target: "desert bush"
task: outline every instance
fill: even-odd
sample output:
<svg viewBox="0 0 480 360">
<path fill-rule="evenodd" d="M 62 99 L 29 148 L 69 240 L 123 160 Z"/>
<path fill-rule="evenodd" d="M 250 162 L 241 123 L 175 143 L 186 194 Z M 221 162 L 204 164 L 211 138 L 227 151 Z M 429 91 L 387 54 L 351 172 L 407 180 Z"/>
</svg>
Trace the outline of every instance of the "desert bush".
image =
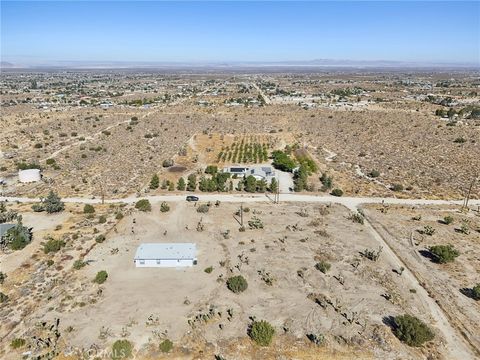
<svg viewBox="0 0 480 360">
<path fill-rule="evenodd" d="M 123 219 L 124 215 L 120 212 L 117 212 L 116 216 L 115 217 L 116 220 L 119 220 Z"/>
<path fill-rule="evenodd" d="M 363 226 L 364 222 L 364 216 L 359 212 L 355 213 L 351 213 L 348 218 L 349 219 L 354 222 L 357 223 L 362 224 Z"/>
<path fill-rule="evenodd" d="M 148 212 L 151 211 L 151 205 L 148 199 L 142 199 L 138 201 L 137 201 L 135 205 L 135 208 L 139 210 L 144 212 Z"/>
<path fill-rule="evenodd" d="M 41 212 L 45 211 L 45 207 L 44 207 L 43 203 L 36 203 L 32 205 L 31 208 L 34 212 Z"/>
<path fill-rule="evenodd" d="M 252 340 L 254 340 L 258 345 L 263 346 L 268 346 L 271 342 L 275 333 L 275 331 L 271 324 L 270 324 L 264 320 L 259 321 L 254 321 L 251 325 L 249 329 L 248 334 Z"/>
<path fill-rule="evenodd" d="M 238 276 L 230 277 L 227 281 L 227 285 L 228 289 L 235 293 L 239 293 L 244 291 L 248 288 L 248 284 L 246 280 L 243 276 L 239 275 Z"/>
<path fill-rule="evenodd" d="M 404 188 L 403 185 L 399 184 L 393 184 L 390 189 L 393 191 L 394 191 L 398 192 L 403 191 Z"/>
<path fill-rule="evenodd" d="M 165 167 L 170 167 L 174 165 L 174 161 L 171 159 L 166 159 L 168 160 L 164 160 L 162 163 L 162 166 Z"/>
<path fill-rule="evenodd" d="M 336 188 L 332 190 L 330 194 L 334 196 L 340 197 L 343 196 L 343 191 L 341 189 L 337 188 Z"/>
<path fill-rule="evenodd" d="M 99 224 L 101 224 L 106 223 L 107 219 L 105 215 L 101 215 L 98 220 Z"/>
<path fill-rule="evenodd" d="M 434 338 L 434 334 L 430 328 L 423 322 L 419 319 L 411 315 L 405 314 L 406 315 L 401 315 L 394 318 L 394 327 L 393 331 L 395 336 L 400 340 L 410 346 L 420 346 L 424 343 L 430 341 Z"/>
<path fill-rule="evenodd" d="M 315 266 L 316 269 L 325 274 L 326 273 L 330 270 L 331 266 L 331 264 L 327 262 L 322 260 L 323 261 L 318 262 Z"/>
<path fill-rule="evenodd" d="M 376 262 L 379 258 L 383 248 L 380 246 L 377 251 L 369 249 L 365 249 L 364 251 L 360 253 L 361 255 L 368 259 Z"/>
<path fill-rule="evenodd" d="M 478 300 L 480 300 L 480 283 L 474 286 L 471 291 L 473 299 Z"/>
<path fill-rule="evenodd" d="M 210 266 L 204 269 L 205 274 L 206 273 L 209 274 L 213 271 L 213 267 L 211 266 Z"/>
<path fill-rule="evenodd" d="M 49 165 L 54 165 L 56 163 L 55 159 L 50 158 L 46 160 L 46 164 Z"/>
<path fill-rule="evenodd" d="M 25 339 L 21 338 L 16 338 L 11 341 L 10 346 L 11 348 L 16 349 L 23 347 L 26 343 Z"/>
<path fill-rule="evenodd" d="M 165 202 L 162 202 L 160 207 L 160 211 L 163 212 L 168 212 L 170 209 L 169 205 Z"/>
<path fill-rule="evenodd" d="M 454 218 L 451 216 L 446 216 L 444 217 L 442 222 L 447 225 L 451 224 L 452 222 L 453 224 Z"/>
<path fill-rule="evenodd" d="M 470 231 L 469 227 L 467 223 L 463 222 L 458 230 L 458 232 L 463 233 L 461 234 L 467 235 L 471 232 Z"/>
<path fill-rule="evenodd" d="M 322 186 L 321 190 L 324 191 L 330 190 L 333 186 L 333 177 L 329 176 L 325 173 L 323 173 L 319 179 L 321 181 L 322 185 Z"/>
<path fill-rule="evenodd" d="M 133 346 L 131 342 L 125 339 L 121 340 L 117 340 L 112 346 L 112 359 L 123 359 L 130 358 L 132 355 L 133 350 Z"/>
<path fill-rule="evenodd" d="M 43 249 L 45 254 L 58 252 L 61 248 L 65 246 L 65 242 L 63 240 L 50 238 L 44 245 L 44 247 Z"/>
<path fill-rule="evenodd" d="M 173 343 L 171 340 L 167 339 L 164 339 L 159 345 L 159 350 L 164 353 L 167 353 L 171 351 L 173 347 Z"/>
<path fill-rule="evenodd" d="M 104 270 L 102 270 L 97 273 L 93 281 L 98 284 L 102 284 L 106 281 L 108 277 L 108 273 Z"/>
<path fill-rule="evenodd" d="M 0 303 L 5 303 L 7 302 L 9 298 L 8 295 L 7 295 L 2 292 L 0 292 Z"/>
<path fill-rule="evenodd" d="M 7 275 L 4 273 L 0 271 L 0 285 L 4 283 L 6 278 L 7 278 Z"/>
<path fill-rule="evenodd" d="M 198 206 L 196 211 L 199 213 L 208 213 L 209 209 L 209 206 L 207 204 L 203 204 L 199 206 Z"/>
<path fill-rule="evenodd" d="M 80 259 L 79 259 L 75 261 L 73 265 L 73 269 L 78 270 L 79 270 L 85 266 L 86 264 L 86 262 Z"/>
<path fill-rule="evenodd" d="M 425 225 L 422 231 L 422 233 L 426 235 L 431 236 L 435 233 L 435 229 L 431 226 L 429 225 Z"/>
<path fill-rule="evenodd" d="M 325 338 L 323 334 L 312 334 L 312 333 L 306 335 L 309 340 L 316 345 L 321 345 L 325 342 Z"/>
<path fill-rule="evenodd" d="M 252 229 L 263 229 L 264 227 L 262 220 L 255 216 L 253 216 L 251 220 L 248 221 L 249 228 Z"/>
<path fill-rule="evenodd" d="M 95 241 L 98 243 L 103 243 L 106 239 L 105 235 L 101 234 L 99 235 L 95 238 Z"/>
<path fill-rule="evenodd" d="M 86 214 L 91 214 L 95 213 L 95 208 L 90 204 L 85 204 L 84 206 L 83 213 Z"/>
<path fill-rule="evenodd" d="M 374 170 L 370 171 L 368 175 L 373 178 L 379 177 L 380 176 L 380 172 L 377 170 Z"/>
<path fill-rule="evenodd" d="M 455 258 L 459 256 L 459 252 L 451 245 L 447 245 L 438 245 L 432 246 L 428 249 L 433 256 L 435 262 L 440 263 L 445 263 L 452 262 L 456 259 Z"/>
</svg>

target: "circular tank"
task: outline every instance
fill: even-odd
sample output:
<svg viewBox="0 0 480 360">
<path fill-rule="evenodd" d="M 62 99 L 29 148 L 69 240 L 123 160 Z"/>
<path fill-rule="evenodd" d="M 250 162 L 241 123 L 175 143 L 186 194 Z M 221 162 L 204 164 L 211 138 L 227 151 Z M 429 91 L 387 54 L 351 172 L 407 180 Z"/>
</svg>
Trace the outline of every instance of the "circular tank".
<svg viewBox="0 0 480 360">
<path fill-rule="evenodd" d="M 41 180 L 40 170 L 38 169 L 29 169 L 27 170 L 19 170 L 18 174 L 19 180 L 22 183 L 36 182 Z"/>
</svg>

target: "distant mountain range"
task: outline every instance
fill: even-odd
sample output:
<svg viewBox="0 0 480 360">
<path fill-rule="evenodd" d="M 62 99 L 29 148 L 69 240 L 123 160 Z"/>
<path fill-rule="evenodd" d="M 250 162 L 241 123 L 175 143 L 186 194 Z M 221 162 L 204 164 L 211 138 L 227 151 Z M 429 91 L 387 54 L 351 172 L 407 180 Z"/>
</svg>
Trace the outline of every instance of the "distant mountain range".
<svg viewBox="0 0 480 360">
<path fill-rule="evenodd" d="M 480 68 L 480 63 L 415 62 L 382 60 L 343 60 L 321 59 L 316 59 L 307 61 L 273 61 L 269 62 L 249 61 L 215 62 L 164 62 L 160 61 L 156 62 L 132 61 L 48 61 L 28 64 L 22 63 L 16 63 L 0 61 L 0 69 L 43 69 L 47 68 L 68 69 L 135 69 L 190 68 L 194 69 L 203 68 L 221 69 L 250 68 L 307 68 L 311 69 L 316 68 L 460 68 L 471 68 L 476 69 Z"/>
</svg>

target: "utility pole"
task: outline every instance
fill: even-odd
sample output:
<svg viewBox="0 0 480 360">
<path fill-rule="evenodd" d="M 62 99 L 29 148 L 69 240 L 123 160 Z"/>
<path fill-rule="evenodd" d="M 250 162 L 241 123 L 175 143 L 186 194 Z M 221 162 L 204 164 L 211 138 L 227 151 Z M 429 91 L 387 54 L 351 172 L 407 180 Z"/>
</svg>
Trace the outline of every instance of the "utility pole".
<svg viewBox="0 0 480 360">
<path fill-rule="evenodd" d="M 468 209 L 468 203 L 470 199 L 471 193 L 474 185 L 477 179 L 477 176 L 475 176 L 470 184 L 465 197 L 463 203 L 461 210 L 462 212 Z"/>
<path fill-rule="evenodd" d="M 276 203 L 278 204 L 279 203 L 280 189 L 280 180 L 279 178 L 277 185 L 277 189 L 275 199 L 276 197 L 275 202 Z"/>
<path fill-rule="evenodd" d="M 243 228 L 243 203 L 241 203 L 240 210 L 241 225 Z"/>
</svg>

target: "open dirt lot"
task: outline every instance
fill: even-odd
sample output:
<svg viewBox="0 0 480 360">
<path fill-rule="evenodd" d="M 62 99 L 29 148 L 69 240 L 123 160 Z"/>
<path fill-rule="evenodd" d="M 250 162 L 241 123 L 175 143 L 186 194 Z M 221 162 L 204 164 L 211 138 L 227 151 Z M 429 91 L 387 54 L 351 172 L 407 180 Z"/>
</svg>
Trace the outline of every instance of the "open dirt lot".
<svg viewBox="0 0 480 360">
<path fill-rule="evenodd" d="M 368 227 L 350 220 L 351 211 L 341 206 L 302 203 L 273 205 L 266 203 L 252 203 L 244 217 L 246 232 L 239 232 L 240 226 L 234 216 L 240 205 L 231 203 L 212 204 L 208 213 L 199 214 L 194 203 L 170 203 L 170 212 L 160 213 L 158 204 L 147 214 L 127 207 L 97 206 L 96 216 L 105 213 L 108 222 L 99 225 L 82 214 L 79 205 L 68 207 L 68 229 L 64 229 L 67 244 L 55 255 L 45 255 L 34 242 L 17 254 L 30 254 L 19 269 L 9 269 L 4 287 L 10 295 L 10 301 L 2 307 L 2 343 L 7 344 L 12 338 L 37 336 L 45 328 L 39 328 L 38 322 L 54 323 L 60 318 L 58 349 L 67 354 L 93 349 L 98 352 L 109 348 L 115 339 L 126 338 L 133 342 L 136 350 L 145 357 L 158 356 L 157 344 L 166 337 L 174 342 L 173 358 L 205 358 L 216 354 L 235 359 L 273 357 L 284 349 L 294 358 L 316 358 L 314 354 L 324 354 L 325 358 L 365 358 L 416 359 L 427 355 L 431 358 L 448 359 L 444 335 L 430 314 L 430 306 L 419 293 L 420 287 L 407 276 L 397 274 L 398 264 L 387 252 L 382 252 L 378 261 L 371 261 L 360 254 L 366 249 L 378 249 L 381 245 Z M 198 250 L 198 265 L 185 269 L 135 268 L 132 258 L 137 247 L 142 242 L 196 242 Z M 465 242 L 458 265 L 463 269 L 441 271 L 443 279 L 432 279 L 427 288 L 438 286 L 458 287 L 455 295 L 448 296 L 444 301 L 472 302 L 460 293 L 458 288 L 471 285 L 478 255 L 473 236 L 458 239 Z M 414 314 L 433 326 L 437 338 L 427 346 L 418 350 L 403 345 L 392 335 L 387 318 L 404 313 Z M 269 321 L 276 330 L 274 346 L 261 350 L 246 338 L 247 329 L 252 317 Z M 240 274 L 248 280 L 248 289 L 236 295 L 227 289 L 225 279 Z M 61 218 L 36 214 L 43 230 L 55 235 L 55 225 Z M 475 308 L 471 304 L 459 321 L 470 316 L 471 322 L 463 324 L 474 340 L 476 327 Z M 325 344 L 319 348 L 309 343 L 306 334 L 325 334 Z M 377 215 L 382 220 L 398 218 L 396 208 L 381 216 L 369 209 L 376 228 Z M 100 286 L 91 282 L 99 270 L 108 271 L 108 280 Z M 438 216 L 427 209 L 398 209 L 403 212 L 428 213 L 432 222 Z M 321 260 L 331 263 L 331 269 L 324 274 L 314 267 Z M 264 229 L 249 229 L 248 222 L 256 217 L 262 221 Z M 72 270 L 72 262 L 79 257 L 89 264 L 78 270 Z M 3 347 L 3 356 L 8 359 L 17 359 L 18 354 Z M 428 260 L 423 260 L 413 270 L 432 267 Z M 106 241 L 95 242 L 94 235 L 106 233 Z M 120 211 L 125 215 L 120 221 L 112 217 Z M 2 265 L 9 262 L 9 255 L 2 255 Z M 398 224 L 407 223 L 409 214 L 404 216 Z M 55 261 L 53 266 L 44 266 L 47 259 Z M 458 271 L 471 277 L 454 276 Z M 214 270 L 209 274 L 203 270 L 211 266 Z M 443 303 L 444 293 L 437 299 Z M 404 235 L 406 226 L 399 229 Z M 407 255 L 412 250 L 401 250 Z M 24 219 L 33 219 L 29 213 Z"/>
</svg>

